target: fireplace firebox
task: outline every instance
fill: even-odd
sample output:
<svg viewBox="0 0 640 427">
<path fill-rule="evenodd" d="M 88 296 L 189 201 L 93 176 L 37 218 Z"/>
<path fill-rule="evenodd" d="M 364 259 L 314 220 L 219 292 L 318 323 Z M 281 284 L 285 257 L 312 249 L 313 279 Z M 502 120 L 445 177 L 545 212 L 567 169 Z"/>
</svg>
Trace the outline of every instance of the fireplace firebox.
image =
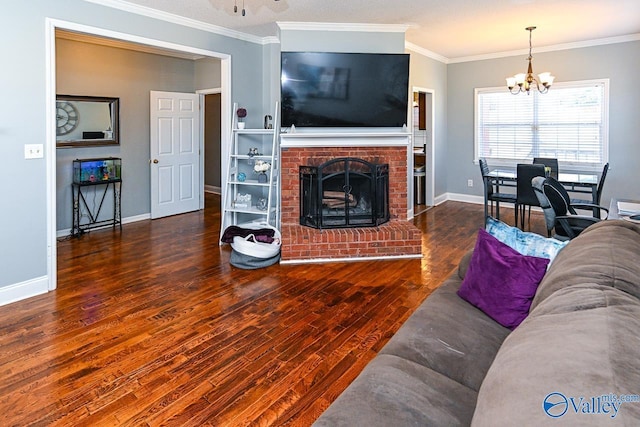
<svg viewBox="0 0 640 427">
<path fill-rule="evenodd" d="M 299 166 L 300 186 L 300 224 L 306 226 L 319 229 L 362 227 L 368 227 L 377 226 L 389 221 L 389 164 L 379 164 L 371 163 L 362 159 L 348 157 L 332 159 L 318 166 Z"/>
</svg>

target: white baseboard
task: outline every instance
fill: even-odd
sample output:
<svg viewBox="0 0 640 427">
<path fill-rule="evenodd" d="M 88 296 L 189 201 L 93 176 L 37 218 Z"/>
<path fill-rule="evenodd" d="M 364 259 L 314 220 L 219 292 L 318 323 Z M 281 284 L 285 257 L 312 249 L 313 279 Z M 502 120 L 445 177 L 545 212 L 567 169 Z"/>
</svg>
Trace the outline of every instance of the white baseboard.
<svg viewBox="0 0 640 427">
<path fill-rule="evenodd" d="M 479 196 L 471 195 L 456 193 L 446 193 L 436 198 L 442 200 L 438 204 L 447 201 L 456 201 L 468 203 L 484 205 L 484 196 Z M 535 212 L 543 212 L 541 208 L 536 206 L 534 206 L 530 209 Z M 506 204 L 507 207 L 513 208 L 513 205 Z"/>
<path fill-rule="evenodd" d="M 473 196 L 469 194 L 455 193 L 446 193 L 436 198 L 441 202 L 435 204 L 439 204 L 445 202 L 449 200 L 456 202 L 473 203 L 477 205 L 481 205 L 484 204 L 484 197 L 480 196 Z"/>
<path fill-rule="evenodd" d="M 221 188 L 219 187 L 207 185 L 205 185 L 204 190 L 205 192 L 212 193 L 216 194 L 221 195 Z"/>
<path fill-rule="evenodd" d="M 145 220 L 151 219 L 150 213 L 143 214 L 129 217 L 127 217 L 122 219 L 122 224 L 126 224 L 140 221 Z M 61 230 L 57 230 L 56 235 L 57 233 L 57 238 L 66 237 L 71 234 L 71 229 L 65 229 Z M 112 225 L 106 225 L 103 227 L 98 227 L 91 230 L 98 230 L 112 227 Z"/>
<path fill-rule="evenodd" d="M 12 303 L 21 300 L 48 292 L 48 279 L 46 275 L 41 277 L 32 279 L 22 282 L 0 288 L 0 306 Z"/>
</svg>

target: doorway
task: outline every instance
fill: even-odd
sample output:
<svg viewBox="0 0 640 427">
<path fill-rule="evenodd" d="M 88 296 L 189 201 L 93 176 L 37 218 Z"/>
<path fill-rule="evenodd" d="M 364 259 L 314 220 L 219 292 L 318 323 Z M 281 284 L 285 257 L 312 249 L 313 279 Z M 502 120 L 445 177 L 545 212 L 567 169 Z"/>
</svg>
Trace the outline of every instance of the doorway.
<svg viewBox="0 0 640 427">
<path fill-rule="evenodd" d="M 432 89 L 413 87 L 412 120 L 412 147 L 413 151 L 412 164 L 413 178 L 411 184 L 411 197 L 414 215 L 418 215 L 434 205 L 434 172 L 435 168 L 434 159 L 435 123 L 434 100 L 435 95 Z"/>
<path fill-rule="evenodd" d="M 161 51 L 187 54 L 192 56 L 216 58 L 220 60 L 220 92 L 221 96 L 220 109 L 222 134 L 228 131 L 228 125 L 231 121 L 231 106 L 229 93 L 231 84 L 230 73 L 231 60 L 229 55 L 184 45 L 180 45 L 112 31 L 54 19 L 46 19 L 46 56 L 51 59 L 47 62 L 46 85 L 46 119 L 47 135 L 45 147 L 47 170 L 47 228 L 48 232 L 47 251 L 47 284 L 48 290 L 56 289 L 57 283 L 57 168 L 58 153 L 56 151 L 55 112 L 55 103 L 57 90 L 56 75 L 56 30 L 63 30 L 92 37 L 109 39 L 132 45 L 143 45 L 147 48 L 155 48 Z M 204 176 L 201 175 L 199 189 L 201 196 L 201 208 L 204 208 Z M 201 137 L 200 142 L 200 152 L 204 152 L 204 143 Z"/>
<path fill-rule="evenodd" d="M 204 98 L 205 111 L 204 126 L 204 189 L 206 192 L 222 195 L 221 172 L 221 166 L 222 162 L 221 151 L 222 142 L 221 125 L 221 94 L 217 91 L 213 93 L 205 93 Z"/>
</svg>

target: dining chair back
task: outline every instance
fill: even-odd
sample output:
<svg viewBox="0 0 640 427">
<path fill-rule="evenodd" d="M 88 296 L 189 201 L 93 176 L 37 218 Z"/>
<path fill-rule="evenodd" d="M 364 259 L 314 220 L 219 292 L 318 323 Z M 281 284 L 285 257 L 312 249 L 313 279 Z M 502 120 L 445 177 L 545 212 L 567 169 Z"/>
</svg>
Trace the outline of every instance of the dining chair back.
<svg viewBox="0 0 640 427">
<path fill-rule="evenodd" d="M 576 204 L 593 204 L 600 205 L 603 189 L 604 184 L 608 171 L 609 167 L 609 163 L 606 163 L 603 167 L 602 175 L 601 173 L 596 190 L 596 195 L 595 200 L 579 199 L 571 199 L 571 203 L 575 205 Z M 594 216 L 600 218 L 600 211 L 595 209 L 593 211 Z"/>
<path fill-rule="evenodd" d="M 548 199 L 545 195 L 543 189 L 543 185 L 545 181 L 546 177 L 537 176 L 532 179 L 532 185 L 535 194 L 538 200 L 540 206 L 543 211 L 547 233 L 548 237 L 551 237 L 552 230 L 554 229 L 556 218 L 555 212 L 550 204 Z"/>
<path fill-rule="evenodd" d="M 530 221 L 530 210 L 531 206 L 540 206 L 532 185 L 532 179 L 538 176 L 545 177 L 545 166 L 542 164 L 518 164 L 517 169 L 516 186 L 517 190 L 516 205 L 516 226 L 518 217 L 521 216 L 520 223 L 520 227 L 524 230 L 524 218 L 525 208 L 529 206 L 529 223 Z"/>
<path fill-rule="evenodd" d="M 602 220 L 596 216 L 577 215 L 566 190 L 558 181 L 551 177 L 547 177 L 542 184 L 542 190 L 554 212 L 555 216 L 555 223 L 554 225 L 556 237 L 564 239 L 571 239 L 579 235 L 584 229 L 597 222 Z M 595 205 L 591 206 L 608 212 L 608 209 Z"/>
<path fill-rule="evenodd" d="M 559 167 L 557 158 L 549 158 L 535 157 L 533 160 L 533 164 L 541 164 L 545 166 L 550 168 L 550 176 L 554 177 L 554 178 L 558 179 Z"/>
<path fill-rule="evenodd" d="M 609 167 L 609 163 L 607 163 L 603 166 L 603 170 L 598 183 L 596 199 L 595 204 L 600 205 L 601 201 L 602 192 L 604 184 L 608 171 Z"/>
<path fill-rule="evenodd" d="M 491 214 L 493 217 L 493 206 L 495 201 L 496 209 L 496 218 L 500 219 L 500 202 L 513 203 L 515 206 L 516 200 L 516 194 L 494 192 L 494 187 L 489 180 L 489 173 L 490 171 L 486 159 L 480 157 L 479 164 L 486 193 L 485 196 L 488 203 L 490 203 L 491 210 Z M 516 218 L 516 224 L 517 222 L 517 216 Z"/>
</svg>

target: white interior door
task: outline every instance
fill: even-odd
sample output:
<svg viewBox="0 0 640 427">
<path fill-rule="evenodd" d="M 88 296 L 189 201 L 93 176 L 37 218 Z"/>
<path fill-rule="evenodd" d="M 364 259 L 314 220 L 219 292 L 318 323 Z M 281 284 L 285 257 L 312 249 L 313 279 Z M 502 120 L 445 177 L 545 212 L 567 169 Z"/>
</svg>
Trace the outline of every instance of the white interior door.
<svg viewBox="0 0 640 427">
<path fill-rule="evenodd" d="M 199 182 L 200 170 L 200 119 L 199 106 L 200 98 L 198 94 L 150 91 L 150 121 L 151 219 L 198 210 L 200 205 Z"/>
</svg>

